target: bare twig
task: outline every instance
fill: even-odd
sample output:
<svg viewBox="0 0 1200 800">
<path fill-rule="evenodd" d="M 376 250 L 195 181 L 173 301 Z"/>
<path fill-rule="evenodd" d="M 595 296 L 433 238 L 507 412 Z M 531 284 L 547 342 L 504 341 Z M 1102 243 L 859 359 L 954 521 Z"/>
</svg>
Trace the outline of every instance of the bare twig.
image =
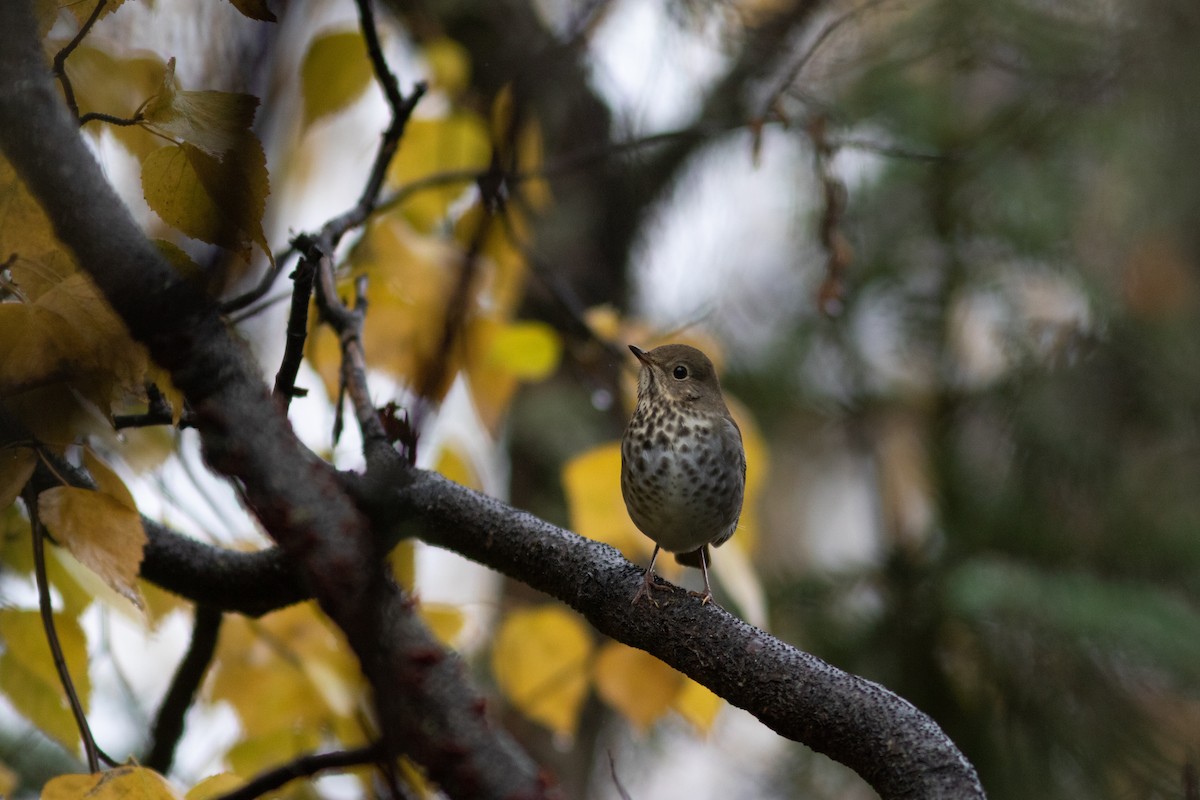
<svg viewBox="0 0 1200 800">
<path fill-rule="evenodd" d="M 218 800 L 251 800 L 276 789 L 295 779 L 312 776 L 323 771 L 348 768 L 373 763 L 383 758 L 384 750 L 381 743 L 377 742 L 366 746 L 349 750 L 324 753 L 309 753 L 276 768 L 263 772 L 238 789 L 224 795 Z"/>
<path fill-rule="evenodd" d="M 303 396 L 307 392 L 296 388 L 295 381 L 302 361 L 307 334 L 309 307 L 312 295 L 314 278 L 316 271 L 314 263 L 308 256 L 303 256 L 293 274 L 293 289 L 291 307 L 287 324 L 285 350 L 275 380 L 273 395 L 285 410 L 294 397 Z"/>
<path fill-rule="evenodd" d="M 79 117 L 79 123 L 81 127 L 92 121 L 98 121 L 121 127 L 127 127 L 141 124 L 145 118 L 140 112 L 129 118 L 124 118 L 100 112 L 89 112 Z"/>
<path fill-rule="evenodd" d="M 766 118 L 781 96 L 789 86 L 796 82 L 804 68 L 833 34 L 844 25 L 860 17 L 870 10 L 889 0 L 868 0 L 863 3 L 848 10 L 837 17 L 824 27 L 812 42 L 784 72 L 775 89 L 768 95 L 760 113 L 761 118 Z"/>
<path fill-rule="evenodd" d="M 290 246 L 284 252 L 277 255 L 272 259 L 273 263 L 256 286 L 240 295 L 223 302 L 220 307 L 221 314 L 230 314 L 247 307 L 261 299 L 271 288 L 282 273 L 287 261 L 296 254 L 295 248 Z M 241 318 L 233 320 L 237 323 Z"/>
<path fill-rule="evenodd" d="M 342 350 L 341 388 L 350 396 L 355 409 L 355 414 L 365 443 L 387 441 L 386 433 L 370 398 L 365 357 L 361 341 L 361 332 L 367 306 L 365 275 L 356 281 L 356 305 L 353 310 L 345 306 L 337 296 L 331 259 L 325 255 L 319 264 L 316 285 L 318 308 L 322 317 L 338 334 Z M 338 418 L 335 423 L 334 439 L 340 434 L 342 397 L 338 397 Z"/>
<path fill-rule="evenodd" d="M 77 33 L 55 56 L 53 62 L 53 74 L 61 85 L 66 103 L 73 117 L 79 119 L 79 109 L 72 85 L 65 71 L 65 64 L 67 59 L 74 51 L 88 34 L 106 5 L 108 0 L 99 0 L 88 18 Z M 81 119 L 79 125 L 84 124 Z"/>
<path fill-rule="evenodd" d="M 144 761 L 145 766 L 164 774 L 169 770 L 174 757 L 175 749 L 183 732 L 185 714 L 191 705 L 215 653 L 224 612 L 210 606 L 198 605 L 195 610 L 195 621 L 190 645 L 176 672 L 166 696 L 163 701 L 154 724 L 150 749 Z"/>
<path fill-rule="evenodd" d="M 31 526 L 35 572 L 41 617 L 54 664 L 66 695 L 82 739 L 89 771 L 95 773 L 99 772 L 99 754 L 82 706 L 70 675 L 55 627 L 46 569 L 44 547 L 44 531 L 38 511 L 38 493 L 31 487 L 27 487 L 23 495 Z"/>
</svg>

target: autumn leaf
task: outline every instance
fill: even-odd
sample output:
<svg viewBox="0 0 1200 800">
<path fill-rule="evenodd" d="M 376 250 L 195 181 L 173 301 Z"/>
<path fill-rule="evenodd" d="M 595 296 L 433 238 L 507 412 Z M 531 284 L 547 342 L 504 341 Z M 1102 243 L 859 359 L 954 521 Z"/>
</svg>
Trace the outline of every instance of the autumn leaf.
<svg viewBox="0 0 1200 800">
<path fill-rule="evenodd" d="M 484 172 L 491 162 L 492 147 L 486 124 L 478 115 L 464 111 L 456 111 L 444 117 L 433 119 L 417 118 L 409 120 L 402 145 L 388 169 L 388 186 L 399 188 L 440 173 L 465 171 Z M 429 232 L 446 217 L 449 207 L 473 182 L 473 176 L 460 179 L 416 192 L 406 198 L 401 207 L 406 218 L 420 231 Z"/>
<path fill-rule="evenodd" d="M 568 736 L 575 731 L 588 687 L 588 665 L 592 650 L 591 634 L 577 616 L 558 606 L 546 605 L 540 607 L 513 611 L 502 623 L 494 641 L 492 656 L 492 670 L 500 689 L 511 704 L 526 716 L 546 726 L 559 735 Z"/>
<path fill-rule="evenodd" d="M 88 775 L 60 775 L 48 781 L 43 788 L 40 800 L 79 800 L 83 798 L 90 800 L 183 800 L 183 795 L 177 792 L 163 776 L 150 769 L 137 766 L 119 766 L 110 770 Z"/>
<path fill-rule="evenodd" d="M 80 114 L 99 113 L 130 120 L 161 87 L 166 66 L 161 57 L 150 51 L 141 51 L 122 54 L 106 48 L 92 47 L 85 40 L 72 53 L 65 63 L 65 71 L 73 86 Z M 103 129 L 139 159 L 161 144 L 161 138 L 143 127 L 134 125 L 104 126 L 93 123 L 84 129 L 94 134 Z M 78 8 L 95 4 L 75 3 Z"/>
<path fill-rule="evenodd" d="M 247 94 L 213 91 L 186 91 L 179 88 L 175 76 L 175 59 L 171 57 L 164 70 L 160 90 L 147 104 L 143 110 L 143 126 L 177 143 L 187 143 L 215 159 L 224 160 L 227 154 L 243 148 L 246 138 L 253 138 L 251 128 L 258 104 L 258 98 Z"/>
<path fill-rule="evenodd" d="M 572 458 L 563 468 L 562 475 L 572 529 L 583 536 L 612 545 L 632 560 L 649 559 L 654 544 L 637 529 L 627 512 L 620 487 L 621 454 L 619 442 L 608 442 Z M 670 570 L 670 559 L 661 559 L 660 565 Z"/>
<path fill-rule="evenodd" d="M 672 708 L 702 733 L 710 733 L 718 713 L 724 705 L 724 700 L 704 686 L 689 678 L 684 677 L 678 692 L 672 701 Z"/>
<path fill-rule="evenodd" d="M 471 71 L 471 67 L 469 51 L 460 43 L 447 37 L 440 37 L 429 40 L 423 47 L 422 53 L 430 71 L 429 88 L 445 92 L 450 98 L 457 98 L 469 86 Z"/>
<path fill-rule="evenodd" d="M 534 381 L 544 379 L 556 369 L 561 355 L 561 341 L 557 333 L 545 323 L 531 321 L 507 322 L 478 316 L 468 325 L 465 356 L 468 382 L 476 409 L 488 430 L 495 432 L 504 418 L 520 380 Z"/>
<path fill-rule="evenodd" d="M 402 220 L 390 216 L 371 225 L 363 239 L 351 253 L 352 278 L 364 274 L 368 279 L 367 299 L 372 311 L 365 318 L 363 344 L 370 366 L 384 371 L 408 386 L 418 386 L 433 359 L 444 357 L 439 351 L 446 306 L 452 290 L 462 256 L 452 244 L 418 233 Z M 309 340 L 308 357 L 324 380 L 331 397 L 336 396 L 341 359 L 336 337 L 322 327 Z M 432 399 L 440 399 L 452 381 L 457 364 L 446 364 L 442 384 L 431 389 Z"/>
<path fill-rule="evenodd" d="M 0 657 L 0 690 L 19 712 L 38 728 L 73 750 L 78 742 L 78 730 L 61 684 L 47 640 L 40 613 L 34 610 L 0 608 L 0 640 L 4 641 L 6 649 Z M 86 709 L 90 696 L 86 637 L 76 617 L 55 613 L 53 618 L 61 649 L 79 699 Z"/>
<path fill-rule="evenodd" d="M 440 642 L 447 647 L 454 647 L 465 624 L 465 618 L 462 610 L 452 605 L 436 603 L 423 603 L 418 606 L 418 613 Z"/>
<path fill-rule="evenodd" d="M 680 689 L 684 678 L 681 674 L 652 655 L 617 642 L 608 642 L 599 650 L 594 667 L 595 684 L 599 696 L 616 709 L 640 730 L 644 731 L 670 708 Z"/>
<path fill-rule="evenodd" d="M 78 559 L 101 577 L 112 588 L 140 608 L 144 606 L 136 582 L 146 542 L 146 536 L 139 513 L 119 498 L 102 492 L 63 486 L 46 490 L 39 495 L 38 506 L 40 516 L 51 534 Z"/>
<path fill-rule="evenodd" d="M 32 474 L 37 462 L 36 452 L 30 448 L 22 447 L 5 447 L 0 450 L 0 510 L 7 508 L 19 495 Z"/>
<path fill-rule="evenodd" d="M 186 795 L 186 800 L 214 800 L 239 788 L 244 784 L 245 780 L 229 772 L 222 772 L 205 778 L 191 788 Z"/>
<path fill-rule="evenodd" d="M 337 113 L 352 104 L 370 85 L 373 77 L 373 69 L 369 60 L 364 39 L 358 30 L 348 30 L 318 34 L 311 42 L 301 65 L 301 86 L 304 102 L 303 126 L 307 128 L 313 122 L 323 117 Z"/>
<path fill-rule="evenodd" d="M 234 251 L 245 260 L 249 260 L 251 243 L 258 244 L 267 256 L 271 256 L 262 226 L 262 218 L 269 189 L 264 153 L 258 139 L 247 136 L 221 160 L 188 142 L 161 148 L 149 154 L 142 163 L 142 188 L 146 202 L 163 221 L 190 237 Z"/>
<path fill-rule="evenodd" d="M 240 717 L 243 729 L 253 738 L 265 737 L 261 743 L 270 750 L 275 734 L 333 724 L 339 718 L 352 718 L 362 693 L 362 678 L 356 662 L 340 634 L 331 628 L 314 603 L 308 602 L 277 611 L 257 622 L 234 616 L 222 626 L 219 654 L 209 684 L 212 699 L 228 701 Z"/>
</svg>

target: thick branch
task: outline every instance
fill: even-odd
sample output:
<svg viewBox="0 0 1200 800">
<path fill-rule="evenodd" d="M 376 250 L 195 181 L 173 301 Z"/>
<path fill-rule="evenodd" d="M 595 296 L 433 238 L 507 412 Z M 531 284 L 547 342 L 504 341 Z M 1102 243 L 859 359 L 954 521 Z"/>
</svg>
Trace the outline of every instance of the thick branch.
<svg viewBox="0 0 1200 800">
<path fill-rule="evenodd" d="M 47 214 L 58 237 L 68 246 L 135 337 L 169 373 L 192 407 L 208 464 L 240 484 L 241 495 L 328 614 L 345 633 L 373 687 L 386 748 L 409 753 L 449 795 L 459 797 L 545 796 L 548 792 L 538 769 L 503 732 L 492 729 L 479 711 L 482 698 L 468 683 L 460 663 L 443 649 L 414 613 L 411 602 L 385 577 L 370 525 L 341 487 L 332 468 L 303 446 L 262 384 L 250 353 L 225 327 L 212 300 L 181 279 L 144 236 L 106 180 L 56 94 L 40 50 L 30 0 L 0 3 L 0 146 Z"/>
<path fill-rule="evenodd" d="M 932 719 L 884 687 L 840 670 L 771 636 L 712 605 L 702 605 L 681 589 L 658 595 L 661 606 L 629 606 L 642 572 L 610 546 L 586 539 L 431 473 L 418 471 L 414 480 L 393 493 L 379 497 L 379 524 L 385 524 L 387 514 L 428 542 L 451 549 L 551 595 L 575 608 L 604 634 L 650 653 L 752 714 L 773 730 L 851 767 L 885 798 L 960 799 L 985 797 L 973 767 Z"/>
</svg>

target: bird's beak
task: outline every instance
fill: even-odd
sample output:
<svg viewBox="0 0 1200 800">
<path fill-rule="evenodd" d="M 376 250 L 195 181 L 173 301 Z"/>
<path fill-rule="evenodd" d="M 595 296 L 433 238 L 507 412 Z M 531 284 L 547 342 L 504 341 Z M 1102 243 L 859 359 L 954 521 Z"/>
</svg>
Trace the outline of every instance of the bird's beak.
<svg viewBox="0 0 1200 800">
<path fill-rule="evenodd" d="M 649 365 L 648 355 L 644 350 L 634 345 L 628 345 L 629 348 L 641 363 Z"/>
</svg>

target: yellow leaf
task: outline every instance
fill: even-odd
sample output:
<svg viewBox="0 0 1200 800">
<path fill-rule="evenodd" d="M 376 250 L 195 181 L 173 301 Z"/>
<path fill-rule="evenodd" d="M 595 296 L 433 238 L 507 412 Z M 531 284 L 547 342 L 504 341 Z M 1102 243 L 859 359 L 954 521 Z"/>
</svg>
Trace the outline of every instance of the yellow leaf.
<svg viewBox="0 0 1200 800">
<path fill-rule="evenodd" d="M 121 55 L 115 46 L 93 47 L 85 40 L 65 62 L 65 71 L 72 84 L 81 115 L 96 112 L 126 119 L 132 119 L 139 110 L 161 87 L 166 66 L 158 55 L 147 50 Z M 130 152 L 140 157 L 161 144 L 161 139 L 140 126 L 114 126 L 93 122 L 83 129 L 96 135 L 102 131 L 114 137 Z M 94 3 L 74 3 L 79 8 L 94 8 Z M 55 44 L 60 47 L 66 43 L 65 39 Z"/>
<path fill-rule="evenodd" d="M 465 619 L 462 610 L 452 605 L 433 603 L 421 603 L 418 610 L 422 618 L 432 631 L 440 642 L 448 647 L 454 647 L 465 623 Z"/>
<path fill-rule="evenodd" d="M 414 539 L 403 539 L 387 556 L 397 583 L 407 591 L 412 592 L 415 585 L 415 548 Z"/>
<path fill-rule="evenodd" d="M 301 65 L 301 85 L 304 101 L 303 127 L 307 128 L 313 121 L 338 112 L 349 106 L 367 89 L 373 79 L 373 69 L 368 56 L 364 39 L 358 30 L 349 30 L 318 34 L 311 42 Z"/>
<path fill-rule="evenodd" d="M 596 658 L 594 672 L 597 691 L 602 698 L 643 731 L 667 711 L 680 689 L 684 676 L 655 657 L 618 642 L 608 642 L 601 649 Z"/>
<path fill-rule="evenodd" d="M 121 478 L 105 463 L 98 457 L 90 447 L 85 447 L 83 453 L 83 464 L 96 484 L 96 490 L 116 500 L 122 505 L 131 510 L 136 511 L 137 507 L 133 497 Z"/>
<path fill-rule="evenodd" d="M 143 347 L 132 339 L 120 318 L 116 315 L 88 276 L 77 273 L 68 276 L 43 294 L 35 307 L 51 314 L 46 319 L 59 319 L 73 333 L 72 340 L 78 342 L 67 355 L 70 380 L 83 394 L 106 413 L 114 401 L 125 395 L 141 393 L 149 360 Z"/>
<path fill-rule="evenodd" d="M 9 267 L 14 280 L 28 301 L 36 301 L 46 289 L 60 281 L 75 270 L 73 260 L 60 243 L 47 216 L 5 158 L 0 157 L 0 253 L 6 254 L 3 258 L 15 257 Z"/>
<path fill-rule="evenodd" d="M 271 255 L 262 227 L 262 217 L 269 188 L 265 159 L 261 144 L 250 134 L 245 137 L 220 160 L 188 142 L 158 149 L 148 155 L 142 163 L 142 189 L 147 203 L 163 221 L 192 238 L 232 250 L 245 260 L 249 260 L 251 242 L 258 244 L 267 256 Z"/>
<path fill-rule="evenodd" d="M 37 464 L 37 455 L 31 448 L 19 447 L 5 447 L 0 450 L 0 509 L 4 509 L 14 502 L 19 495 L 31 476 Z"/>
<path fill-rule="evenodd" d="M 478 115 L 464 111 L 456 111 L 440 119 L 411 119 L 407 125 L 403 142 L 388 171 L 388 182 L 391 187 L 398 188 L 439 173 L 464 171 L 480 173 L 487 169 L 491 160 L 492 148 L 486 125 Z M 401 206 L 407 219 L 419 230 L 429 232 L 445 218 L 449 207 L 474 181 L 473 175 L 417 192 L 407 198 Z"/>
<path fill-rule="evenodd" d="M 710 733 L 718 713 L 724 704 L 723 700 L 706 687 L 684 676 L 682 681 L 682 685 L 672 702 L 672 707 L 701 733 Z"/>
<path fill-rule="evenodd" d="M 510 323 L 495 332 L 488 343 L 485 359 L 488 364 L 502 369 L 523 380 L 536 381 L 549 377 L 558 366 L 562 347 L 560 337 L 552 327 L 542 322 L 526 321 Z"/>
<path fill-rule="evenodd" d="M 63 2 L 60 0 L 59 4 L 60 8 L 66 8 L 75 18 L 76 22 L 80 25 L 84 24 L 94 11 L 95 7 L 95 3 L 73 2 L 70 0 Z M 123 4 L 124 0 L 110 0 L 100 12 L 98 19 L 103 19 L 115 11 Z"/>
<path fill-rule="evenodd" d="M 271 736 L 277 732 L 317 728 L 333 724 L 337 718 L 352 715 L 364 687 L 358 665 L 341 636 L 327 622 L 312 601 L 275 612 L 258 621 L 231 616 L 222 627 L 219 654 L 208 686 L 213 700 L 227 700 L 241 718 L 243 730 L 252 737 Z"/>
<path fill-rule="evenodd" d="M 563 481 L 572 529 L 583 536 L 615 546 L 630 560 L 648 559 L 654 544 L 638 530 L 628 515 L 620 488 L 621 459 L 619 442 L 611 442 L 591 449 L 571 459 L 563 468 Z M 667 566 L 671 559 L 660 559 L 660 565 Z"/>
<path fill-rule="evenodd" d="M 550 374 L 557 366 L 561 351 L 560 339 L 553 329 L 541 322 L 507 322 L 480 315 L 468 324 L 466 352 L 467 375 L 475 407 L 488 430 L 497 431 L 507 412 L 519 380 L 539 380 Z"/>
<path fill-rule="evenodd" d="M 77 559 L 99 575 L 113 589 L 142 609 L 143 605 L 136 583 L 146 541 L 146 536 L 139 514 L 121 501 L 107 494 L 71 487 L 56 487 L 40 493 L 38 502 L 39 512 L 47 528 L 58 542 L 64 545 Z"/>
<path fill-rule="evenodd" d="M 18 787 L 20 782 L 20 776 L 5 763 L 0 762 L 0 796 L 7 797 L 12 795 Z"/>
<path fill-rule="evenodd" d="M 93 435 L 103 439 L 111 434 L 112 428 L 110 420 L 77 391 L 66 383 L 54 383 L 49 385 L 5 397 L 4 403 L 7 411 L 20 420 L 38 441 L 60 452 L 62 448 L 85 436 Z"/>
<path fill-rule="evenodd" d="M 447 37 L 440 37 L 428 41 L 423 50 L 423 54 L 430 71 L 430 87 L 444 92 L 452 98 L 457 98 L 469 85 L 471 70 L 469 51 L 458 42 Z"/>
<path fill-rule="evenodd" d="M 449 357 L 439 351 L 446 307 L 459 270 L 461 255 L 452 245 L 416 233 L 405 223 L 392 217 L 371 225 L 365 237 L 351 254 L 352 276 L 365 275 L 368 279 L 367 297 L 371 310 L 364 324 L 363 343 L 370 367 L 381 369 L 412 388 L 424 380 L 433 360 Z M 331 397 L 336 395 L 340 356 L 335 337 L 315 336 L 309 346 L 308 356 L 324 380 Z M 457 369 L 453 361 L 444 365 L 442 384 L 432 387 L 432 399 L 440 399 L 448 389 Z"/>
<path fill-rule="evenodd" d="M 213 800 L 241 787 L 246 781 L 233 773 L 223 772 L 205 778 L 191 788 L 186 795 L 186 800 Z"/>
<path fill-rule="evenodd" d="M 39 611 L 7 608 L 0 610 L 0 640 L 4 641 L 6 649 L 0 657 L 0 690 L 13 704 L 16 709 L 39 729 L 73 750 L 78 742 L 78 731 L 55 667 Z M 67 668 L 80 701 L 86 709 L 90 696 L 86 639 L 76 617 L 56 613 L 52 616 Z"/>
<path fill-rule="evenodd" d="M 142 800 L 183 800 L 183 796 L 174 789 L 163 776 L 150 769 L 137 766 L 120 766 L 100 773 L 88 775 L 60 775 L 47 782 L 42 791 L 41 800 Z"/>
<path fill-rule="evenodd" d="M 154 239 L 153 243 L 167 262 L 185 279 L 197 281 L 202 278 L 202 269 L 187 252 L 174 243 L 164 239 Z"/>
<path fill-rule="evenodd" d="M 559 606 L 546 605 L 540 607 L 514 611 L 505 619 L 497 633 L 492 652 L 492 669 L 499 688 L 512 704 L 528 717 L 548 727 L 557 734 L 566 736 L 574 733 L 588 686 L 588 663 L 593 648 L 590 633 L 577 616 Z"/>
<path fill-rule="evenodd" d="M 5 395 L 65 379 L 72 373 L 74 356 L 86 346 L 68 321 L 44 308 L 19 303 L 0 303 L 0 374 L 0 393 Z"/>
<path fill-rule="evenodd" d="M 737 542 L 737 546 L 752 554 L 757 546 L 759 526 L 758 506 L 770 465 L 769 450 L 755 419 L 748 409 L 737 399 L 726 394 L 726 402 L 741 431 L 747 464 L 746 484 L 742 512 L 736 532 L 730 543 Z"/>
<path fill-rule="evenodd" d="M 248 776 L 293 760 L 299 755 L 316 749 L 322 743 L 318 729 L 299 725 L 294 728 L 281 728 L 262 734 L 245 736 L 226 752 L 225 759 L 235 774 Z"/>
<path fill-rule="evenodd" d="M 143 110 L 143 126 L 177 143 L 188 143 L 215 159 L 224 159 L 225 155 L 243 146 L 244 141 L 252 135 L 250 131 L 258 104 L 258 98 L 251 95 L 216 91 L 186 91 L 180 89 L 175 78 L 175 59 L 171 57 L 165 68 L 160 89 Z"/>
<path fill-rule="evenodd" d="M 477 490 L 482 490 L 482 485 L 474 468 L 467 457 L 463 455 L 460 449 L 453 446 L 444 446 L 434 467 L 436 471 L 452 481 Z"/>
</svg>

